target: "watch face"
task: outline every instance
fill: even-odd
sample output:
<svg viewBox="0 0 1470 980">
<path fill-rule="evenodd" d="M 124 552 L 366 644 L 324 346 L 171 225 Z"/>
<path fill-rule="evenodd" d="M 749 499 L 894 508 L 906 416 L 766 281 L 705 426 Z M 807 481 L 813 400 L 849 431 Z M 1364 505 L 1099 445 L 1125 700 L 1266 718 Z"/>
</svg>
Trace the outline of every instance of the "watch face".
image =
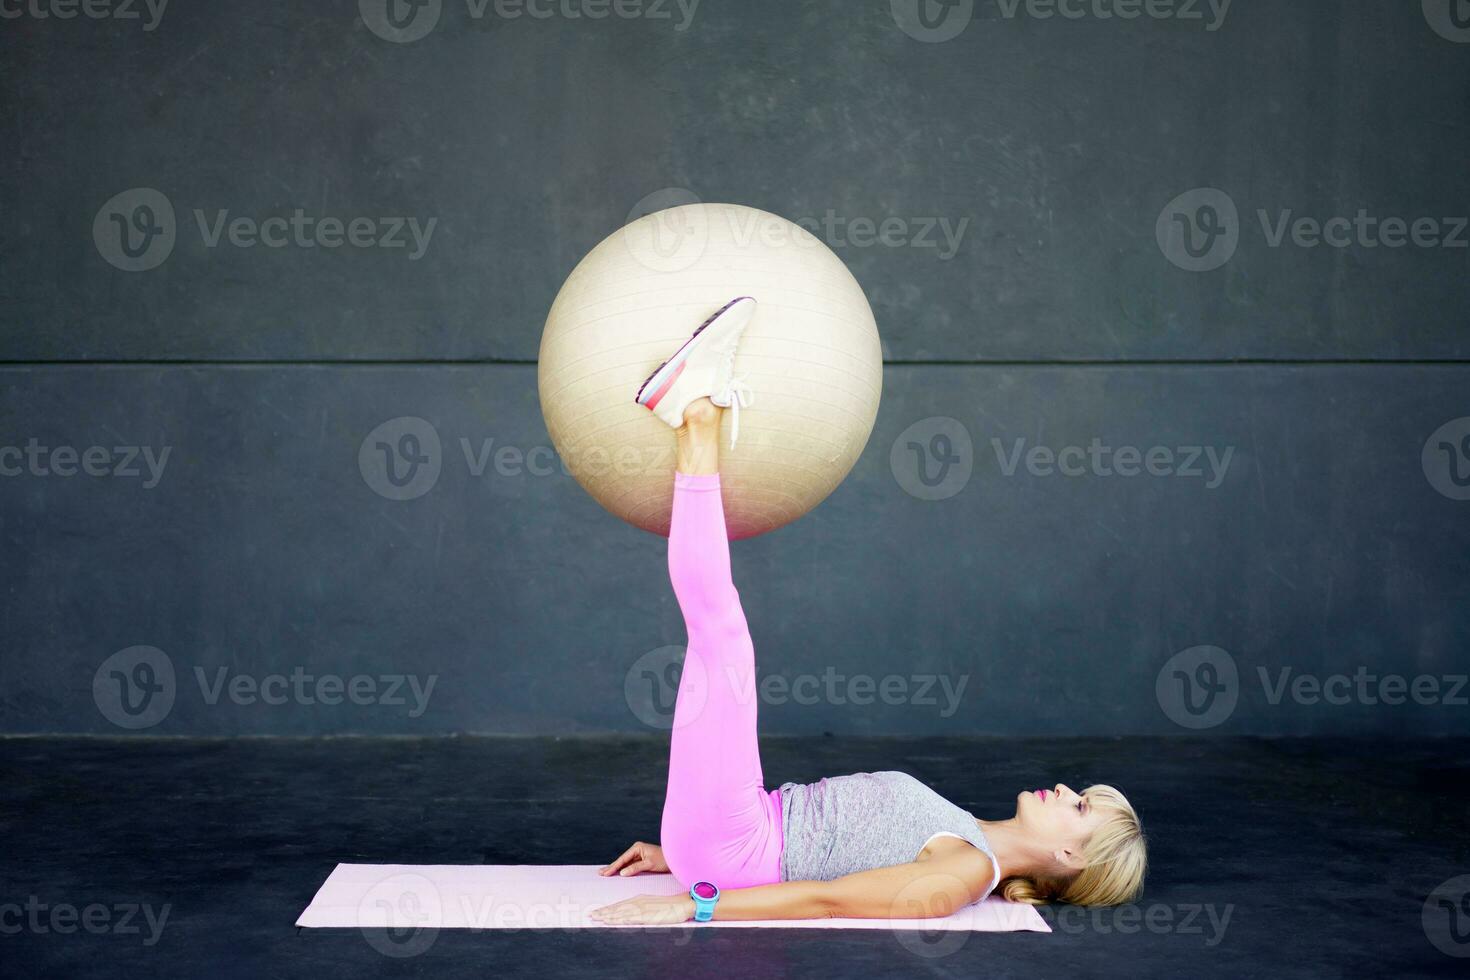
<svg viewBox="0 0 1470 980">
<path fill-rule="evenodd" d="M 718 889 L 712 884 L 708 882 L 698 882 L 693 887 L 694 894 L 701 899 L 712 899 L 716 897 L 718 893 Z"/>
</svg>

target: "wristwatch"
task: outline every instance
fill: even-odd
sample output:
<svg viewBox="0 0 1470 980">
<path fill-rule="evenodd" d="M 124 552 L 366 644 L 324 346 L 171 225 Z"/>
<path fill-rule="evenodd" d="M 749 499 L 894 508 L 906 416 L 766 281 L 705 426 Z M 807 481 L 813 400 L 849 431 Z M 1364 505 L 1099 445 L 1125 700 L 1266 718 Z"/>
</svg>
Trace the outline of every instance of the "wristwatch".
<svg viewBox="0 0 1470 980">
<path fill-rule="evenodd" d="M 709 922 L 712 918 L 713 912 L 720 895 L 720 890 L 712 883 L 705 881 L 699 881 L 692 886 L 689 893 L 696 906 L 694 920 L 698 922 Z"/>
</svg>

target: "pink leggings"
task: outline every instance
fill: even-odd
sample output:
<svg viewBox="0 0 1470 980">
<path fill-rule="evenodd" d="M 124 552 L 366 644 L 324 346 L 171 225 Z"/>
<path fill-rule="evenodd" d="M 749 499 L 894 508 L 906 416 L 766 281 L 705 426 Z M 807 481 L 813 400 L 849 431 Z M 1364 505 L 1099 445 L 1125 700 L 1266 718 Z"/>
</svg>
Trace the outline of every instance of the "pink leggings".
<svg viewBox="0 0 1470 980">
<path fill-rule="evenodd" d="M 661 845 L 672 874 L 686 886 L 705 879 L 725 890 L 779 882 L 783 840 L 779 790 L 765 791 L 757 737 L 757 695 L 753 645 L 731 572 L 729 548 L 718 475 L 676 474 L 668 557 L 671 581 L 686 624 L 688 643 L 674 714 L 666 798 L 662 818 Z"/>
</svg>

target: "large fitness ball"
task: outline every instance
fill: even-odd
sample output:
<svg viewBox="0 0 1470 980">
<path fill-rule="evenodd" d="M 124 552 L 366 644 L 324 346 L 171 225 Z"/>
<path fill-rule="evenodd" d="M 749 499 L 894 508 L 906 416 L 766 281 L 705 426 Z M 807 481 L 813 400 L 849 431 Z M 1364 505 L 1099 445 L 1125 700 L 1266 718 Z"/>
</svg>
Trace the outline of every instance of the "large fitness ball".
<svg viewBox="0 0 1470 980">
<path fill-rule="evenodd" d="M 670 522 L 675 438 L 671 429 L 634 401 L 638 386 L 710 315 L 736 296 L 751 295 L 760 304 L 735 357 L 736 376 L 747 376 L 755 401 L 741 413 L 738 446 L 728 449 L 732 411 L 726 410 L 721 445 L 723 499 L 730 538 L 745 538 L 778 528 L 800 517 L 826 498 L 847 475 L 868 441 L 881 395 L 882 354 L 874 317 L 861 287 L 838 257 L 809 231 L 772 213 L 730 204 L 692 204 L 653 213 L 632 222 L 599 244 L 575 267 L 552 304 L 540 347 L 538 377 L 542 410 L 554 445 L 573 477 L 606 509 L 635 526 L 666 536 Z"/>
</svg>

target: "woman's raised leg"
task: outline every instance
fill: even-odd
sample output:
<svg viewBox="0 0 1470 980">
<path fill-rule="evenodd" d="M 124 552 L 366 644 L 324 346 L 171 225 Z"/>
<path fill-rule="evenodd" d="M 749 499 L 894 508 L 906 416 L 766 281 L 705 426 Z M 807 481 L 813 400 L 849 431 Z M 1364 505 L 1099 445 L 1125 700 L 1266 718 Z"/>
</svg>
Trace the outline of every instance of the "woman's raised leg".
<svg viewBox="0 0 1470 980">
<path fill-rule="evenodd" d="M 718 469 L 720 410 L 705 398 L 690 404 L 678 434 L 679 448 L 668 556 L 670 577 L 686 623 L 688 646 L 674 714 L 667 791 L 662 820 L 661 846 L 672 873 L 685 885 L 706 879 L 725 889 L 779 882 L 782 839 L 779 791 L 765 791 L 757 737 L 757 695 L 753 645 L 733 581 Z"/>
</svg>

